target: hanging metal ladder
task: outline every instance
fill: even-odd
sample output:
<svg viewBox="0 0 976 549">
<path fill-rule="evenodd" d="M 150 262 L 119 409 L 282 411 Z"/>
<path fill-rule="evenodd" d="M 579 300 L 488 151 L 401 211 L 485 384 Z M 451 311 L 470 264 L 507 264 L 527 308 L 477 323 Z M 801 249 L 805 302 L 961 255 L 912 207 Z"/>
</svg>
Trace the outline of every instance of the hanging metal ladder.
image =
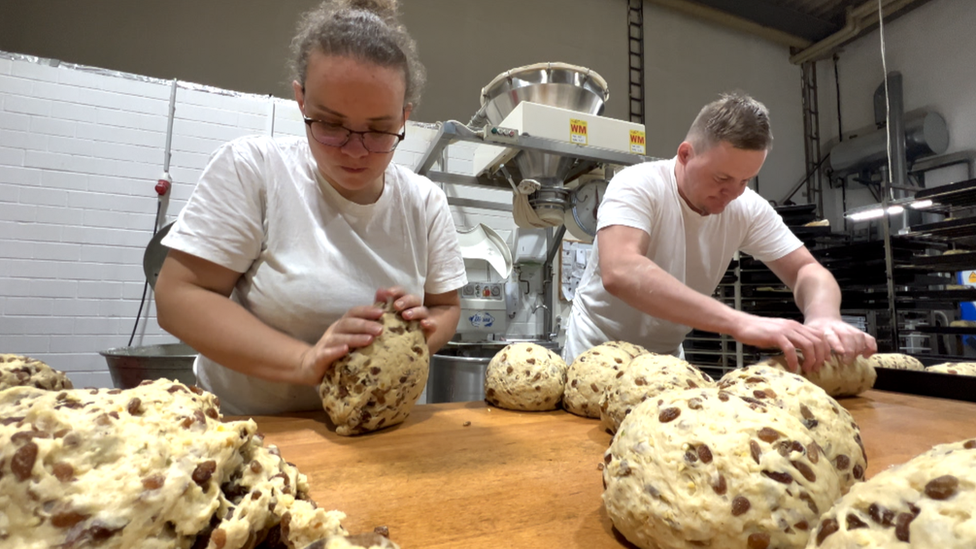
<svg viewBox="0 0 976 549">
<path fill-rule="evenodd" d="M 629 0 L 628 13 L 629 61 L 630 122 L 643 124 L 645 120 L 644 63 L 643 0 Z"/>
<path fill-rule="evenodd" d="M 801 65 L 802 84 L 801 88 L 803 115 L 806 172 L 809 176 L 806 182 L 805 196 L 809 204 L 816 204 L 816 215 L 823 217 L 824 213 L 822 177 L 820 168 L 821 160 L 821 148 L 817 83 L 817 74 L 815 62 L 806 62 Z"/>
</svg>

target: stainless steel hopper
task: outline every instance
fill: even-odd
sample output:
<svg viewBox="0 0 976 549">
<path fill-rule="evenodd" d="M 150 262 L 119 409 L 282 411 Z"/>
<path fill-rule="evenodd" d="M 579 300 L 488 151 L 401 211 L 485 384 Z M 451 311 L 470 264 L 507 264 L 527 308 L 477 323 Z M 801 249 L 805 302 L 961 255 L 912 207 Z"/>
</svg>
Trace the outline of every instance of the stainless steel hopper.
<svg viewBox="0 0 976 549">
<path fill-rule="evenodd" d="M 607 83 L 599 74 L 587 68 L 561 63 L 541 63 L 509 70 L 499 75 L 481 90 L 481 112 L 491 125 L 501 125 L 507 116 L 523 101 L 551 106 L 593 115 L 601 115 L 609 95 Z M 523 180 L 538 188 L 529 203 L 544 218 L 549 211 L 553 219 L 561 219 L 563 210 L 567 203 L 568 191 L 562 186 L 575 162 L 576 158 L 533 151 L 521 151 L 513 158 Z"/>
</svg>

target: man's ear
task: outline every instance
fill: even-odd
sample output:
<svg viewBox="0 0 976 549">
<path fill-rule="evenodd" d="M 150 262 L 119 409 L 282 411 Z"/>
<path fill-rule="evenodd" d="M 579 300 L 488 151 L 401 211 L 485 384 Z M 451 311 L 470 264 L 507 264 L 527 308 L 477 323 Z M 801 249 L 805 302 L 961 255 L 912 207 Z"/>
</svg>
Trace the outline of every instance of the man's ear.
<svg viewBox="0 0 976 549">
<path fill-rule="evenodd" d="M 677 152 L 677 159 L 682 165 L 686 165 L 689 160 L 693 157 L 695 152 L 692 144 L 687 141 L 683 141 L 679 146 Z"/>
<path fill-rule="evenodd" d="M 304 90 L 302 85 L 295 79 L 292 83 L 295 99 L 298 104 L 300 111 L 304 114 Z"/>
<path fill-rule="evenodd" d="M 404 110 L 404 123 L 405 125 L 407 120 L 408 120 L 413 108 L 413 104 L 409 103 L 405 105 Z"/>
</svg>

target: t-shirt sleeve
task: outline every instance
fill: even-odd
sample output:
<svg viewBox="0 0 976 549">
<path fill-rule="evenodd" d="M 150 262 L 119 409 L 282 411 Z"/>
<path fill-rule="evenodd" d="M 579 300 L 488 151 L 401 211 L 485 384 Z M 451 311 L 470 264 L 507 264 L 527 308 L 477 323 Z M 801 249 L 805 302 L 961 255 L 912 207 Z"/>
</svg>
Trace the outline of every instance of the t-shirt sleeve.
<svg viewBox="0 0 976 549">
<path fill-rule="evenodd" d="M 613 177 L 599 206 L 597 231 L 610 226 L 620 225 L 638 229 L 646 232 L 650 231 L 654 202 L 649 189 L 655 186 L 648 178 L 647 172 L 639 169 L 635 166 L 621 171 Z"/>
<path fill-rule="evenodd" d="M 242 153 L 242 141 L 238 140 L 222 146 L 214 152 L 188 202 L 162 243 L 166 246 L 212 262 L 243 274 L 259 256 L 264 240 L 265 184 L 255 165 L 253 153 Z"/>
<path fill-rule="evenodd" d="M 781 216 L 764 200 L 756 194 L 751 197 L 752 204 L 749 229 L 747 230 L 741 250 L 746 253 L 765 263 L 779 259 L 804 245 L 784 223 Z"/>
<path fill-rule="evenodd" d="M 428 225 L 428 243 L 427 276 L 424 288 L 425 293 L 439 294 L 458 289 L 466 284 L 467 280 L 456 229 L 450 211 L 445 194 L 438 188 L 434 188 L 427 199 Z"/>
</svg>

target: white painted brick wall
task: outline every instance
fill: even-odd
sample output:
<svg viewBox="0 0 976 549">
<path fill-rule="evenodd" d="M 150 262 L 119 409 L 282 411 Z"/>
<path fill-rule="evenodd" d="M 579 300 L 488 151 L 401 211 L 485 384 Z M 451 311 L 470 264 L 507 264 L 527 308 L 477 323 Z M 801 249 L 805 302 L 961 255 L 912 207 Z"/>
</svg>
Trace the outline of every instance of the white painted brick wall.
<svg viewBox="0 0 976 549">
<path fill-rule="evenodd" d="M 106 361 L 97 352 L 127 345 L 144 288 L 142 256 L 151 236 L 157 199 L 153 188 L 162 171 L 171 84 L 65 67 L 52 67 L 23 60 L 0 58 L 0 352 L 29 354 L 67 372 L 77 386 L 111 387 Z M 305 135 L 305 128 L 295 102 L 205 89 L 180 82 L 177 92 L 170 162 L 174 185 L 163 214 L 167 221 L 174 219 L 189 197 L 212 152 L 226 141 L 249 134 Z M 510 215 L 495 211 L 452 207 L 452 215 L 462 229 L 485 222 L 512 244 L 515 225 Z M 436 131 L 410 124 L 405 142 L 397 150 L 394 161 L 414 168 Z M 158 327 L 150 291 L 133 345 L 167 344 L 176 340 Z M 541 327 L 540 317 L 528 313 L 536 298 L 530 295 L 508 331 L 512 335 L 536 335 Z M 454 173 L 471 174 L 473 147 L 464 143 L 448 147 L 446 169 Z M 510 204 L 508 192 L 444 186 L 448 195 Z M 535 292 L 542 275 L 529 274 Z"/>
</svg>

